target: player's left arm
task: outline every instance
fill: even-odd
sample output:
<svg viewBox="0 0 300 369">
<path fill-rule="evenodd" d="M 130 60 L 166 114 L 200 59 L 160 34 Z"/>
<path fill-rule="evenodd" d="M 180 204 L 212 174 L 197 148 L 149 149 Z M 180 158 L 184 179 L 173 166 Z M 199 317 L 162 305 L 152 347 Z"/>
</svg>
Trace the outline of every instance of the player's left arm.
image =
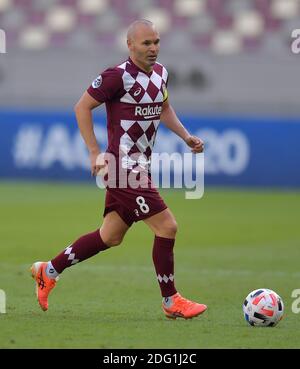
<svg viewBox="0 0 300 369">
<path fill-rule="evenodd" d="M 172 131 L 184 140 L 188 146 L 192 148 L 192 153 L 199 153 L 203 152 L 204 148 L 204 142 L 199 138 L 190 134 L 180 121 L 175 112 L 169 102 L 169 99 L 166 99 L 163 104 L 162 109 L 161 117 L 160 117 L 163 124 Z"/>
</svg>

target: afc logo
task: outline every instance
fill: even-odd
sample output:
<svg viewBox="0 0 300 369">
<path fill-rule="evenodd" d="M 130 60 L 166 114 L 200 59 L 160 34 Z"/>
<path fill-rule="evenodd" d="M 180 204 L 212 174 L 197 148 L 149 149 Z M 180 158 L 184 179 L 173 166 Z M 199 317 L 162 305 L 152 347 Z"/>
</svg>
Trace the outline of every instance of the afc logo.
<svg viewBox="0 0 300 369">
<path fill-rule="evenodd" d="M 6 53 L 6 35 L 4 30 L 0 29 L 0 53 Z"/>
<path fill-rule="evenodd" d="M 294 40 L 291 45 L 291 49 L 294 54 L 300 54 L 300 29 L 294 29 L 292 32 L 291 37 L 296 40 Z"/>
</svg>

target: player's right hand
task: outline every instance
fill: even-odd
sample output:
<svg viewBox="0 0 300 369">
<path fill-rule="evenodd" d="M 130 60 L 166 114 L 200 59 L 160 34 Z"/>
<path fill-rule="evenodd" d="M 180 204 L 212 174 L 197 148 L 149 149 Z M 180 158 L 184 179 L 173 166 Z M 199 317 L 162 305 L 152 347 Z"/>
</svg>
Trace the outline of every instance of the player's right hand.
<svg viewBox="0 0 300 369">
<path fill-rule="evenodd" d="M 104 158 L 104 153 L 103 153 L 97 152 L 99 153 L 90 153 L 91 171 L 91 175 L 93 176 L 97 176 L 98 174 L 102 174 L 101 172 L 105 169 L 107 165 Z"/>
</svg>

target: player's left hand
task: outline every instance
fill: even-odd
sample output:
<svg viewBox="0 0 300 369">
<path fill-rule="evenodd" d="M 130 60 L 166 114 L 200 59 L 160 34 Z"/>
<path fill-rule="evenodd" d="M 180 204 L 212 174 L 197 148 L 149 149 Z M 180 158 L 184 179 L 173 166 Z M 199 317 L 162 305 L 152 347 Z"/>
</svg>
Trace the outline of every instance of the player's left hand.
<svg viewBox="0 0 300 369">
<path fill-rule="evenodd" d="M 192 153 L 202 153 L 204 150 L 204 143 L 200 138 L 190 135 L 185 141 L 188 146 L 192 148 Z"/>
</svg>

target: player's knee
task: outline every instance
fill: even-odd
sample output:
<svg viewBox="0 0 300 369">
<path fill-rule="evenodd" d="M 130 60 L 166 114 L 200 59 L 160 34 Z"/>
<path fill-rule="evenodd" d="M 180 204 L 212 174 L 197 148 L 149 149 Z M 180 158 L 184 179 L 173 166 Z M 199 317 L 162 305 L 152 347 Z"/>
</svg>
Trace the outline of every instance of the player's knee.
<svg viewBox="0 0 300 369">
<path fill-rule="evenodd" d="M 109 239 L 106 243 L 107 246 L 111 247 L 115 246 L 119 246 L 122 242 L 123 241 L 123 237 L 113 237 Z"/>
<path fill-rule="evenodd" d="M 172 220 L 168 220 L 168 221 L 163 223 L 160 228 L 158 232 L 158 235 L 162 237 L 171 238 L 175 238 L 178 228 L 177 222 L 173 219 Z"/>
<path fill-rule="evenodd" d="M 175 238 L 178 228 L 177 222 L 174 220 L 171 222 L 170 223 L 168 227 L 168 232 Z"/>
</svg>

